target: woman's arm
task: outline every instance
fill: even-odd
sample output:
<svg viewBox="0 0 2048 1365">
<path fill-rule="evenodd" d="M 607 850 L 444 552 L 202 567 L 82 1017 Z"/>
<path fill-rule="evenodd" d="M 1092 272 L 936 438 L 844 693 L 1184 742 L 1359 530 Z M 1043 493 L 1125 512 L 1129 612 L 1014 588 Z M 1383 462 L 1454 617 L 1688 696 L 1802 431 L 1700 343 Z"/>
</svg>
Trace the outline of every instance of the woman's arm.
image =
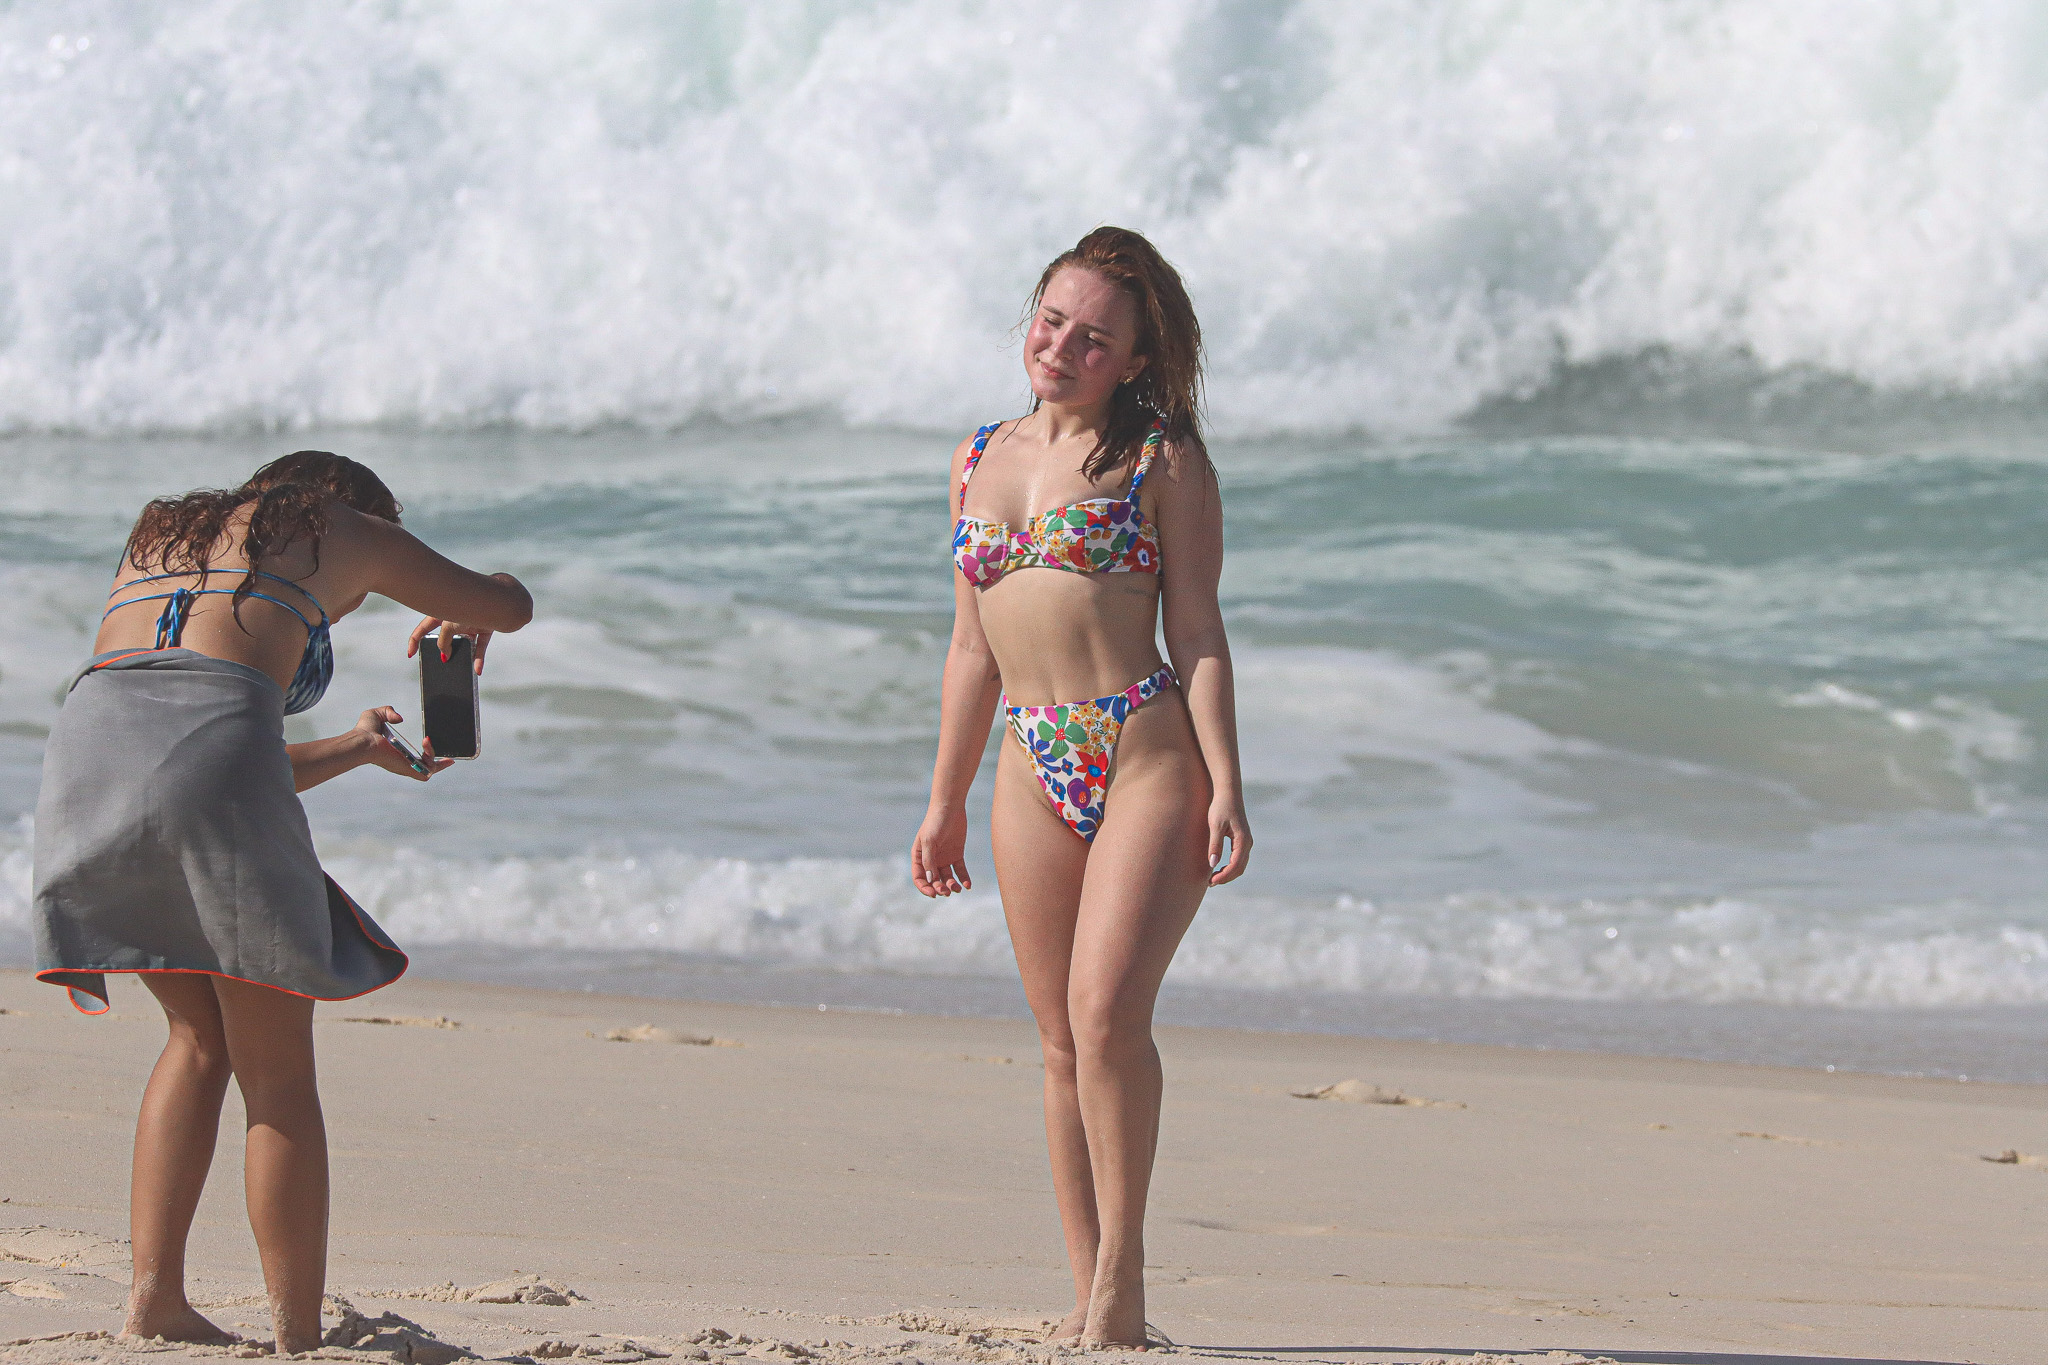
<svg viewBox="0 0 2048 1365">
<path fill-rule="evenodd" d="M 302 792 L 367 763 L 422 781 L 452 764 L 452 760 L 427 757 L 428 772 L 420 772 L 384 735 L 385 726 L 403 719 L 393 707 L 381 707 L 363 712 L 356 726 L 339 736 L 285 746 L 292 765 L 295 791 Z"/>
<path fill-rule="evenodd" d="M 911 856 L 913 884 L 925 896 L 945 896 L 971 888 L 971 878 L 963 862 L 967 822 L 964 804 L 984 753 L 1002 682 L 980 624 L 976 591 L 957 571 L 952 574 L 955 593 L 955 619 L 943 670 L 938 753 L 935 760 L 929 809 L 914 840 Z M 960 474 L 972 441 L 963 441 L 954 454 L 950 507 L 957 525 Z"/>
<path fill-rule="evenodd" d="M 457 633 L 475 637 L 475 663 L 479 672 L 492 633 L 518 631 L 532 619 L 532 598 L 519 580 L 506 573 L 484 574 L 467 568 L 439 554 L 398 525 L 339 506 L 330 512 L 330 529 L 323 552 L 345 557 L 350 578 L 368 589 L 422 613 L 424 619 L 413 630 L 407 653 L 410 658 L 425 635 L 438 629 L 444 637 Z"/>
<path fill-rule="evenodd" d="M 1198 741 L 1213 786 L 1208 821 L 1212 886 L 1234 880 L 1245 870 L 1252 841 L 1244 805 L 1237 737 L 1232 661 L 1217 596 L 1223 557 L 1221 492 L 1209 461 L 1168 451 L 1164 478 L 1146 486 L 1160 489 L 1153 511 L 1162 539 L 1163 632 L 1169 658 L 1180 678 Z M 1225 840 L 1230 844 L 1229 862 L 1221 867 Z"/>
</svg>

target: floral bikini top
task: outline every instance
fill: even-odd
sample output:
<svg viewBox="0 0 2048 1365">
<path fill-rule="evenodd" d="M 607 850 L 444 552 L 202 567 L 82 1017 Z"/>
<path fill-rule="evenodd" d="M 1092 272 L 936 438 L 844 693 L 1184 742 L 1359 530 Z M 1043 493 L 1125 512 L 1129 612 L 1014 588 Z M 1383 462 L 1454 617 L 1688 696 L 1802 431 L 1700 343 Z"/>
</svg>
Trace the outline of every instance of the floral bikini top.
<svg viewBox="0 0 2048 1365">
<path fill-rule="evenodd" d="M 1016 568 L 1045 567 L 1085 573 L 1160 573 L 1160 547 L 1156 527 L 1143 515 L 1138 503 L 1139 490 L 1164 437 L 1164 424 L 1155 424 L 1145 442 L 1128 492 L 1124 498 L 1095 497 L 1036 515 L 1015 533 L 1006 522 L 988 521 L 964 515 L 966 488 L 992 434 L 1001 426 L 999 422 L 979 429 L 964 467 L 959 502 L 964 511 L 956 526 L 953 557 L 960 572 L 975 586 L 987 586 Z"/>
</svg>

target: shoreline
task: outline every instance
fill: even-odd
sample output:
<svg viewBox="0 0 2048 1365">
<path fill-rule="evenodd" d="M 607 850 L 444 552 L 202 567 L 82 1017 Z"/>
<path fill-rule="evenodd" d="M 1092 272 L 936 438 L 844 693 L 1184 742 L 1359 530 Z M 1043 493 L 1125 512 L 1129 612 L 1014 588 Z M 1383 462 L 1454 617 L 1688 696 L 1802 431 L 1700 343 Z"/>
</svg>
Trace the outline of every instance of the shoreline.
<svg viewBox="0 0 2048 1365">
<path fill-rule="evenodd" d="M 1156 1015 L 1160 1026 L 1479 1046 L 1982 1083 L 2048 1086 L 2048 1004 L 1865 1006 L 1739 1001 L 1462 996 L 1221 987 L 1177 982 L 1169 972 Z M 412 975 L 453 983 L 697 1003 L 747 1005 L 984 1020 L 1028 1020 L 1028 1010 L 1015 977 L 837 970 L 713 959 L 681 953 L 527 948 L 483 944 L 407 945 Z M 0 972 L 27 971 L 33 948 L 25 935 L 0 937 Z"/>
<path fill-rule="evenodd" d="M 2048 1156 L 2048 1088 L 1308 1034 L 1161 1028 L 1168 1094 L 1148 1237 L 1150 1316 L 1191 1355 L 1388 1363 L 1562 1353 L 1712 1364 L 1834 1356 L 1879 1361 L 2031 1362 L 2048 1319 L 2048 1166 L 1981 1160 L 2007 1150 Z M 320 1007 L 318 1025 L 335 1186 L 330 1288 L 372 1322 L 389 1311 L 385 1344 L 345 1358 L 394 1361 L 409 1330 L 423 1360 L 440 1344 L 503 1360 L 553 1342 L 638 1345 L 684 1359 L 708 1327 L 758 1340 L 718 1349 L 799 1360 L 763 1342 L 793 1343 L 820 1361 L 1048 1359 L 1024 1329 L 1059 1315 L 1070 1292 L 1044 1167 L 1034 1031 L 1017 1021 L 703 1003 L 408 978 L 368 998 Z M 0 1187 L 0 1342 L 117 1329 L 125 1284 L 126 1160 L 134 1106 L 161 1037 L 153 1005 L 131 978 L 115 978 L 112 1016 L 76 1019 L 55 989 L 0 971 L 0 1111 L 16 1141 Z M 227 1326 L 247 1321 L 261 1282 L 240 1205 L 238 1104 L 231 1094 L 215 1168 L 192 1240 L 193 1290 Z M 8 1365 L 140 1358 L 132 1344 L 79 1336 L 0 1348 Z M 483 1303 L 460 1293 L 528 1275 L 578 1294 L 566 1303 Z M 1349 1080 L 1400 1092 L 1414 1105 L 1298 1099 L 1291 1092 Z"/>
<path fill-rule="evenodd" d="M 1160 1026 L 1324 1035 L 1393 1041 L 1444 1042 L 1658 1059 L 1704 1061 L 1922 1078 L 2048 1085 L 2048 1005 L 1888 1007 L 1638 999 L 1588 1000 L 1229 988 L 1177 982 L 1170 971 L 1157 1009 Z M 996 977 L 846 971 L 713 961 L 679 954 L 530 949 L 480 945 L 434 945 L 411 949 L 417 969 L 442 979 L 543 989 L 741 1004 L 842 1009 L 990 1019 L 1029 1019 L 1015 974 Z"/>
</svg>

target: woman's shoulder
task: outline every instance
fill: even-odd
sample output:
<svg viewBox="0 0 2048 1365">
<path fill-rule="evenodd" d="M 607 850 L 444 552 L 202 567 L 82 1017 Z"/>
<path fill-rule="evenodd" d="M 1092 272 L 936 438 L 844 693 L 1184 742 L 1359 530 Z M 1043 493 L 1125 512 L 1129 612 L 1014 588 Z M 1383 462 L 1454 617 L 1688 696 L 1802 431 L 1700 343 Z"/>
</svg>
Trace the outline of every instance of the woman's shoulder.
<svg viewBox="0 0 2048 1365">
<path fill-rule="evenodd" d="M 956 478 L 963 473 L 967 461 L 974 456 L 977 448 L 985 449 L 987 444 L 1000 435 L 1003 428 L 1014 424 L 1014 419 L 1003 419 L 982 425 L 958 443 L 953 453 L 952 466 Z"/>
<path fill-rule="evenodd" d="M 1144 457 L 1150 462 L 1151 477 L 1163 476 L 1172 483 L 1213 484 L 1216 480 L 1216 471 L 1205 444 L 1199 436 L 1166 434 L 1149 443 Z"/>
<path fill-rule="evenodd" d="M 300 539 L 291 546 L 288 553 L 317 556 L 317 569 L 323 578 L 352 594 L 364 582 L 379 575 L 381 565 L 405 561 L 420 542 L 398 523 L 364 512 L 336 498 L 322 507 L 322 525 L 318 536 Z"/>
</svg>

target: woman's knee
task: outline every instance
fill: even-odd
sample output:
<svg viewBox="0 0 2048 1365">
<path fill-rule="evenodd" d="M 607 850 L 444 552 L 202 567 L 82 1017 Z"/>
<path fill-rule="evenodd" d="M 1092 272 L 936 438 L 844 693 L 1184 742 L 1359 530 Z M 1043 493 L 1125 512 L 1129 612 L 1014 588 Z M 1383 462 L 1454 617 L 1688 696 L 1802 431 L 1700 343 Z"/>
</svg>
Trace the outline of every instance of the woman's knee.
<svg viewBox="0 0 2048 1365">
<path fill-rule="evenodd" d="M 1076 1060 L 1084 1064 L 1111 1063 L 1147 1052 L 1152 1046 L 1150 1027 L 1152 1009 L 1150 997 L 1139 998 L 1136 992 L 1112 987 L 1070 992 L 1069 1022 Z"/>
<path fill-rule="evenodd" d="M 234 1039 L 234 1075 L 251 1122 L 289 1123 L 319 1112 L 317 1076 L 309 1039 L 304 1046 L 276 1045 L 279 1040 L 271 1040 L 272 1046 L 250 1047 L 245 1039 Z"/>
<path fill-rule="evenodd" d="M 165 1052 L 182 1067 L 208 1084 L 224 1087 L 232 1073 L 232 1063 L 225 1037 L 217 1026 L 209 1027 L 172 1016 Z"/>
<path fill-rule="evenodd" d="M 231 1071 L 231 1056 L 219 1011 L 213 1007 L 210 992 L 189 998 L 165 998 L 166 993 L 159 992 L 159 998 L 164 1007 L 168 1031 L 165 1052 L 172 1060 L 210 1080 L 224 1084 Z"/>
<path fill-rule="evenodd" d="M 302 1068 L 268 1069 L 242 1068 L 235 1072 L 249 1124 L 288 1128 L 321 1121 L 321 1108 L 315 1074 L 311 1067 Z"/>
<path fill-rule="evenodd" d="M 1071 1080 L 1075 1074 L 1077 1061 L 1076 1042 L 1071 1029 L 1064 1020 L 1049 1023 L 1041 1020 L 1038 1028 L 1043 1060 L 1048 1076 L 1056 1080 Z"/>
</svg>

